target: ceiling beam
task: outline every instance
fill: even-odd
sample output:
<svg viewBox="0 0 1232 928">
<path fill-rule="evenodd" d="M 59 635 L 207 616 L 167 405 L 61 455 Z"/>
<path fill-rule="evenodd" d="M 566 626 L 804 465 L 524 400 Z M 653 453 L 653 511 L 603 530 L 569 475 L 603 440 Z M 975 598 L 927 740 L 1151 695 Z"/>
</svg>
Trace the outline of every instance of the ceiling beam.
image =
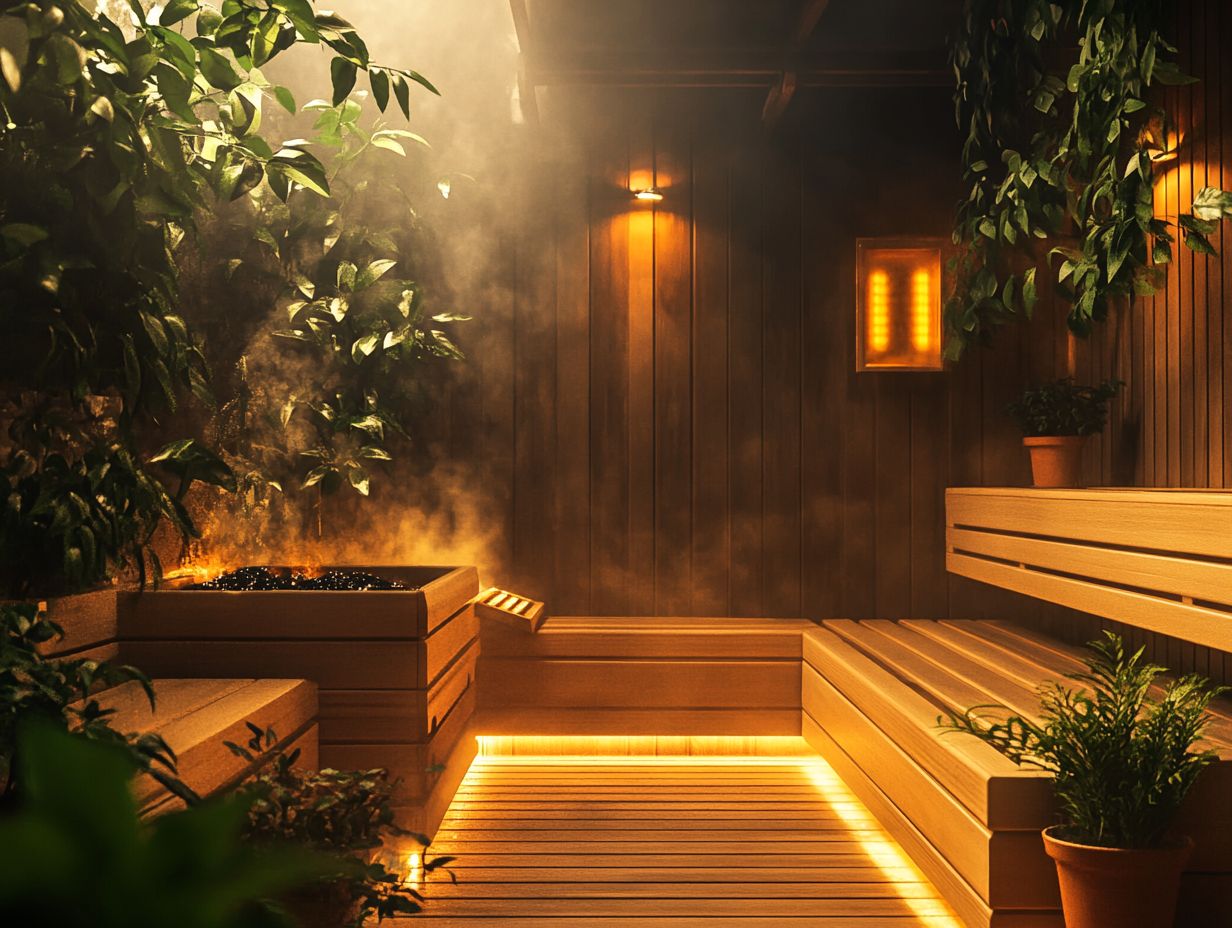
<svg viewBox="0 0 1232 928">
<path fill-rule="evenodd" d="M 537 84 L 531 77 L 528 63 L 532 57 L 533 45 L 530 33 L 529 13 L 526 0 L 510 0 L 510 6 L 519 47 L 518 88 L 519 105 L 524 119 L 528 125 L 535 126 L 539 124 L 539 114 L 537 98 Z"/>
<path fill-rule="evenodd" d="M 805 0 L 790 34 L 784 51 L 781 77 L 771 89 L 764 104 L 762 115 L 763 125 L 767 131 L 773 131 L 780 122 L 790 106 L 796 90 L 800 83 L 798 65 L 798 60 L 802 51 L 815 31 L 831 0 Z"/>
</svg>

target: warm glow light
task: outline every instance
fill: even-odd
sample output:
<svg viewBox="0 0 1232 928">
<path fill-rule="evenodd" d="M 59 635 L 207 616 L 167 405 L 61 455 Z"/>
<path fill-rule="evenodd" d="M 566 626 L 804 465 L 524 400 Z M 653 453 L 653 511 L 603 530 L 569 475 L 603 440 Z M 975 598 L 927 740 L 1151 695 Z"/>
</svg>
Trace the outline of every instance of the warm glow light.
<svg viewBox="0 0 1232 928">
<path fill-rule="evenodd" d="M 660 760 L 670 763 L 679 763 L 685 758 L 690 763 L 705 762 L 714 756 L 721 763 L 728 763 L 734 757 L 750 760 L 764 759 L 766 763 L 781 763 L 786 758 L 812 757 L 816 754 L 801 736 L 704 736 L 650 735 L 502 735 L 476 736 L 479 759 L 489 758 L 503 762 L 516 762 L 521 758 L 530 756 L 536 764 L 547 758 L 575 763 L 595 758 L 605 761 L 613 757 L 624 758 L 636 757 L 639 763 Z"/>
<path fill-rule="evenodd" d="M 885 352 L 890 346 L 890 325 L 889 304 L 890 288 L 888 275 L 884 270 L 873 271 L 869 278 L 869 292 L 868 297 L 870 314 L 868 335 L 870 348 L 876 352 Z"/>
<path fill-rule="evenodd" d="M 912 345 L 917 352 L 926 352 L 931 348 L 932 331 L 932 312 L 931 275 L 927 269 L 917 269 L 912 276 L 912 311 L 911 334 Z"/>
<path fill-rule="evenodd" d="M 856 370 L 938 371 L 943 369 L 941 327 L 942 258 L 944 245 L 940 240 L 928 238 L 874 238 L 857 240 L 857 343 Z"/>
<path fill-rule="evenodd" d="M 800 765 L 837 815 L 856 833 L 851 836 L 861 845 L 864 852 L 894 886 L 901 883 L 926 883 L 927 879 L 912 863 L 902 850 L 879 830 L 870 830 L 871 817 L 864 807 L 825 761 L 819 758 Z M 940 898 L 915 898 L 908 894 L 900 892 L 900 897 L 922 924 L 928 928 L 963 928 L 961 923 Z"/>
<path fill-rule="evenodd" d="M 423 851 L 415 850 L 407 853 L 405 861 L 405 869 L 406 875 L 402 883 L 409 885 L 418 885 L 422 884 L 424 875 L 423 868 Z"/>
<path fill-rule="evenodd" d="M 656 202 L 661 202 L 664 198 L 663 193 L 653 187 L 642 189 L 633 190 L 634 197 L 639 201 Z"/>
</svg>

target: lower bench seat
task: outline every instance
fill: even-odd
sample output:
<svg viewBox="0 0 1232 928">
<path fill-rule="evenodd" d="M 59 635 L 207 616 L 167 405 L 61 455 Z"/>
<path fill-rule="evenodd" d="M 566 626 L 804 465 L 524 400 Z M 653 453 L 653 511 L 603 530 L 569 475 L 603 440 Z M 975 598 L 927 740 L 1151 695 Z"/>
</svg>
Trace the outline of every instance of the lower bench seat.
<svg viewBox="0 0 1232 928">
<path fill-rule="evenodd" d="M 275 730 L 281 750 L 301 750 L 300 765 L 317 767 L 317 686 L 310 681 L 286 679 L 156 679 L 153 684 L 157 703 L 153 711 L 142 687 L 131 681 L 98 694 L 101 706 L 116 710 L 109 720 L 117 731 L 160 734 L 177 756 L 179 777 L 203 797 L 236 785 L 252 771 L 252 765 L 229 751 L 224 742 L 246 744 L 251 736 L 246 722 Z M 178 806 L 180 802 L 148 775 L 140 777 L 133 788 L 143 814 L 157 814 Z"/>
<path fill-rule="evenodd" d="M 976 739 L 938 730 L 938 715 L 997 702 L 1028 718 L 1038 715 L 1037 685 L 1082 667 L 1080 651 L 1004 623 L 967 621 L 833 621 L 804 634 L 802 677 L 803 734 L 903 846 L 971 928 L 1062 928 L 1055 871 L 1038 832 L 1057 820 L 1047 773 L 1019 766 Z M 1210 744 L 1225 758 L 1202 775 L 1177 828 L 1195 838 L 1196 848 L 1186 878 L 1181 925 L 1232 924 L 1232 714 L 1221 705 L 1210 730 Z"/>
</svg>

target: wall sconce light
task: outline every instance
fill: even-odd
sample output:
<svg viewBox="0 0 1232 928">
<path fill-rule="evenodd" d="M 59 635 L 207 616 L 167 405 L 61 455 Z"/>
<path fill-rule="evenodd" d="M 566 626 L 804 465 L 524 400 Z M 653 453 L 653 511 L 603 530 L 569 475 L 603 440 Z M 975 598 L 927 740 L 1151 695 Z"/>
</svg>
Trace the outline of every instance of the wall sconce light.
<svg viewBox="0 0 1232 928">
<path fill-rule="evenodd" d="M 654 187 L 632 190 L 635 200 L 646 202 L 661 202 L 664 198 L 663 192 Z"/>
<path fill-rule="evenodd" d="M 898 239 L 857 239 L 856 284 L 857 371 L 937 371 L 943 369 L 942 351 L 941 303 L 943 240 L 927 238 Z"/>
</svg>

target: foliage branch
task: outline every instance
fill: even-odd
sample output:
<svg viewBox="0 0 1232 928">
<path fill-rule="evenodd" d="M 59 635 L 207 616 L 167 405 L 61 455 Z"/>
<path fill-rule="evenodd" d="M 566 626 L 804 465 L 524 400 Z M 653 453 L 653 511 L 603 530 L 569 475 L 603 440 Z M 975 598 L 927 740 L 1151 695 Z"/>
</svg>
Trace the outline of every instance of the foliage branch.
<svg viewBox="0 0 1232 928">
<path fill-rule="evenodd" d="M 428 837 L 410 834 L 396 825 L 392 802 L 394 786 L 386 770 L 340 771 L 329 768 L 317 771 L 298 769 L 299 750 L 287 753 L 278 750 L 275 731 L 247 723 L 252 736 L 245 746 L 227 742 L 231 751 L 250 763 L 266 765 L 243 789 L 250 801 L 244 832 L 246 839 L 260 846 L 294 845 L 344 858 L 354 864 L 341 886 L 354 928 L 362 928 L 374 914 L 379 920 L 418 913 L 425 898 L 416 887 L 372 852 L 382 847 L 387 838 L 413 837 L 422 849 L 422 872 L 424 876 L 439 870 L 454 875 L 445 868 L 454 858 L 445 856 L 427 857 Z M 338 886 L 336 878 L 320 888 L 327 893 Z"/>
<path fill-rule="evenodd" d="M 1054 382 L 1031 387 L 1025 390 L 1019 400 L 1009 405 L 1008 411 L 1018 424 L 1025 436 L 1084 436 L 1102 432 L 1107 421 L 1108 403 L 1117 393 L 1122 385 L 1121 381 L 1109 380 L 1094 386 L 1077 385 L 1072 378 L 1063 378 Z"/>
<path fill-rule="evenodd" d="M 1164 282 L 1175 236 L 1173 223 L 1156 215 L 1154 196 L 1158 159 L 1175 157 L 1168 113 L 1158 102 L 1158 87 L 1195 82 L 1175 64 L 1176 51 L 1160 32 L 1171 5 L 1160 0 L 967 0 L 951 58 L 957 81 L 956 116 L 965 138 L 961 160 L 969 194 L 959 206 L 954 236 L 960 252 L 953 264 L 955 287 L 946 304 L 947 356 L 956 359 L 969 344 L 986 341 L 997 326 L 1032 316 L 1039 294 L 1038 273 L 1055 274 L 1056 290 L 1069 302 L 1068 328 L 1084 338 L 1117 302 L 1154 294 Z M 1210 186 L 1197 193 L 1191 211 L 1176 218 L 1186 246 L 1200 254 L 1216 253 L 1210 239 L 1221 219 L 1232 216 L 1232 194 Z"/>
<path fill-rule="evenodd" d="M 1165 670 L 1144 660 L 1142 647 L 1129 655 L 1119 637 L 1107 631 L 1104 638 L 1091 643 L 1087 670 L 1067 676 L 1081 686 L 1075 689 L 1058 682 L 1041 685 L 1039 722 L 1010 713 L 1002 706 L 978 706 L 944 720 L 942 727 L 976 736 L 1015 761 L 1052 772 L 1067 839 L 1092 846 L 1122 848 L 1158 847 L 1196 778 L 1217 756 L 1214 751 L 1196 748 L 1209 721 L 1208 705 L 1219 692 L 1194 674 L 1157 687 L 1157 679 Z"/>
<path fill-rule="evenodd" d="M 0 923 L 28 928 L 126 928 L 175 925 L 179 928 L 293 928 L 285 908 L 274 901 L 317 879 L 340 872 L 338 859 L 296 847 L 258 848 L 241 839 L 247 808 L 243 797 L 204 803 L 142 821 L 131 791 L 131 780 L 137 769 L 130 755 L 116 747 L 65 734 L 52 726 L 31 721 L 19 732 L 22 778 L 29 786 L 15 810 L 0 818 Z"/>
<path fill-rule="evenodd" d="M 369 496 L 375 465 L 393 460 L 395 439 L 407 439 L 406 419 L 418 399 L 416 369 L 425 359 L 463 359 L 446 328 L 469 317 L 429 310 L 424 285 L 405 276 L 417 247 L 414 204 L 382 159 L 407 156 L 406 146 L 426 147 L 426 141 L 415 133 L 378 123 L 365 127 L 360 103 L 350 98 L 336 106 L 319 99 L 302 107 L 315 117 L 312 146 L 325 152 L 332 192 L 328 199 L 294 192 L 284 200 L 261 188 L 253 191 L 240 211 L 219 214 L 203 259 L 228 270 L 220 289 L 271 294 L 274 322 L 259 332 L 238 361 L 233 393 L 215 419 L 215 441 L 239 477 L 238 506 L 319 510 L 320 497 L 348 486 L 362 496 Z M 311 372 L 291 383 L 281 372 L 284 365 Z"/>
<path fill-rule="evenodd" d="M 94 585 L 116 568 L 161 569 L 150 547 L 155 528 L 166 519 L 186 540 L 197 531 L 182 500 L 189 484 L 200 479 L 232 489 L 234 475 L 212 451 L 190 438 L 173 442 L 151 456 L 141 451 L 141 431 L 166 423 L 188 396 L 210 403 L 209 374 L 201 345 L 179 313 L 177 247 L 196 233 L 196 217 L 213 202 L 241 197 L 263 182 L 283 200 L 299 189 L 323 196 L 330 192 L 325 168 L 300 139 L 273 143 L 260 133 L 262 102 L 269 97 L 294 110 L 292 93 L 265 80 L 261 66 L 296 44 L 329 49 L 333 102 L 344 101 L 364 71 L 374 100 L 383 111 L 393 101 L 407 115 L 412 83 L 436 91 L 419 73 L 374 63 L 356 30 L 335 14 L 316 11 L 308 0 L 225 0 L 219 9 L 198 0 L 176 0 L 148 10 L 137 0 L 127 0 L 133 23 L 126 28 L 81 0 L 39 0 L 3 7 L 3 17 L 21 31 L 20 47 L 0 49 L 0 295 L 0 365 L 9 402 L 9 437 L 0 454 L 1 564 L 42 564 L 40 594 Z M 14 596 L 30 593 L 26 572 L 5 569 L 0 580 Z"/>
<path fill-rule="evenodd" d="M 176 776 L 176 756 L 162 737 L 152 733 L 132 734 L 117 731 L 110 722 L 115 710 L 103 707 L 94 693 L 99 689 L 133 681 L 141 687 L 153 710 L 155 695 L 149 679 L 134 667 L 89 659 L 71 658 L 47 659 L 41 650 L 63 637 L 63 631 L 34 604 L 0 605 L 0 800 L 0 804 L 11 805 L 24 789 L 19 777 L 22 766 L 17 756 L 20 728 L 34 721 L 121 749 L 137 769 L 153 777 L 175 795 L 188 802 L 198 801 L 196 793 Z"/>
</svg>

